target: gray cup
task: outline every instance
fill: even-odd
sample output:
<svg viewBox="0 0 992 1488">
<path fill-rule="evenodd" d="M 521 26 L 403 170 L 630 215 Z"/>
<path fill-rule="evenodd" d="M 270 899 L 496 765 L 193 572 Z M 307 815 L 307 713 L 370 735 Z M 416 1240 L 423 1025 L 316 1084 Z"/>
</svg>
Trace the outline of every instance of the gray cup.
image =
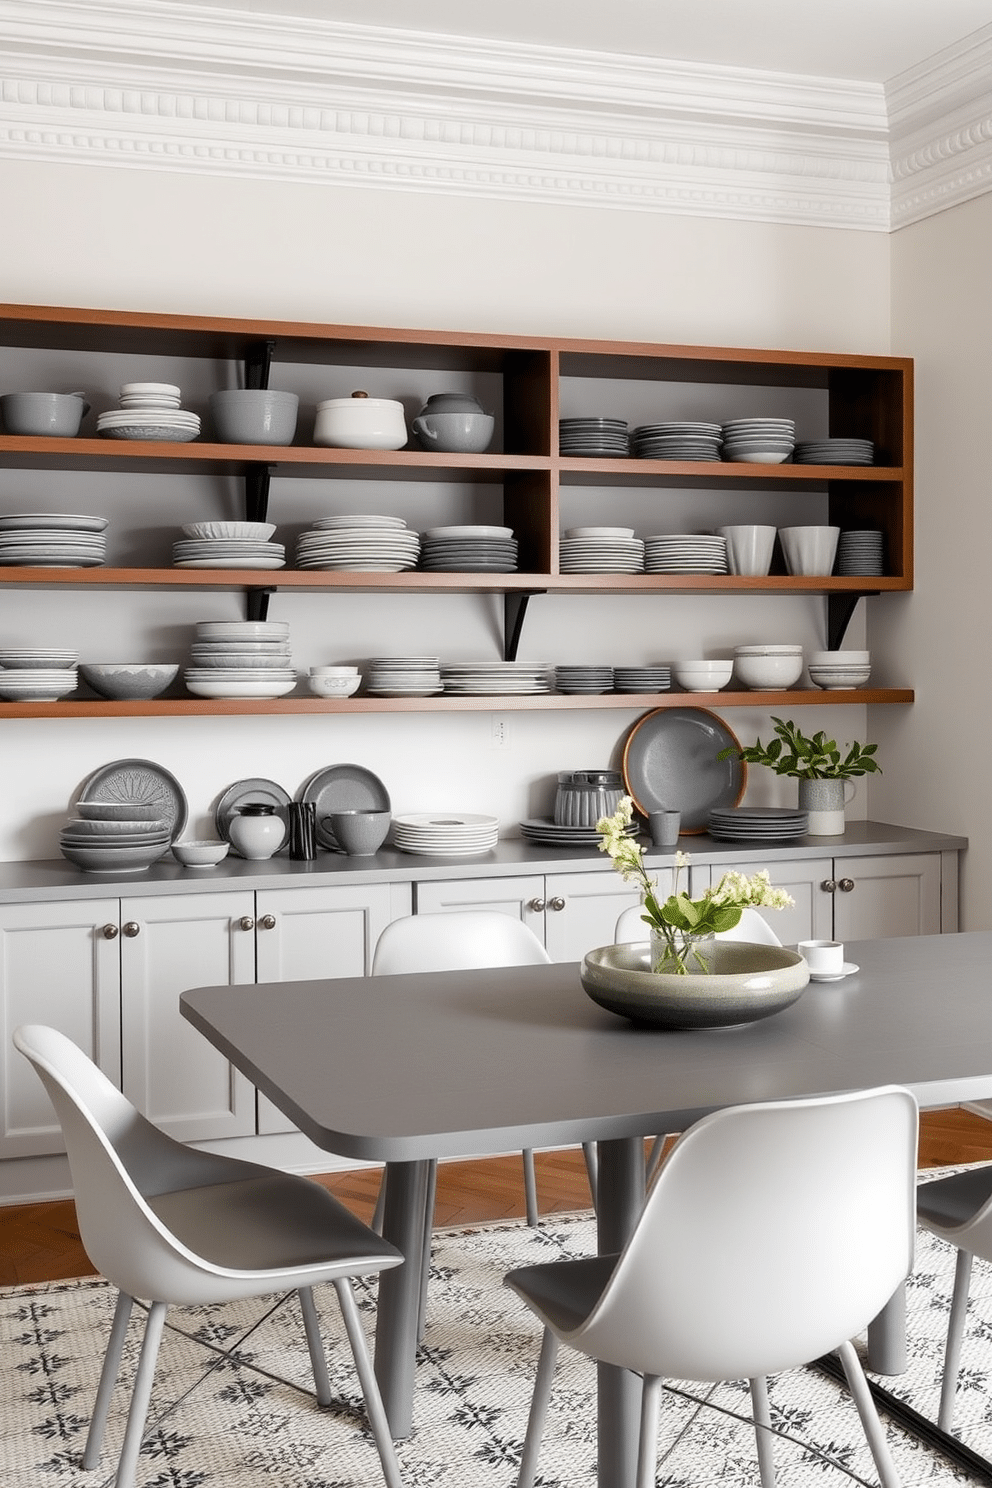
<svg viewBox="0 0 992 1488">
<path fill-rule="evenodd" d="M 657 847 L 671 849 L 677 845 L 680 831 L 681 814 L 679 810 L 669 809 L 660 809 L 649 813 L 648 820 L 652 844 Z"/>
<path fill-rule="evenodd" d="M 391 821 L 391 812 L 387 810 L 351 810 L 331 813 L 328 820 L 338 845 L 350 856 L 373 856 L 385 840 Z"/>
</svg>

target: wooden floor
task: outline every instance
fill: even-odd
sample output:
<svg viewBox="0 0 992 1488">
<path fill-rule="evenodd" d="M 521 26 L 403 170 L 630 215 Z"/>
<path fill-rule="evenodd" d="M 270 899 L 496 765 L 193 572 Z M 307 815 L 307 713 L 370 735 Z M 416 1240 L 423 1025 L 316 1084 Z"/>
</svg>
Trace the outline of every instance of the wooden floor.
<svg viewBox="0 0 992 1488">
<path fill-rule="evenodd" d="M 0 1207 L 0 1286 L 74 1278 L 94 1274 L 80 1242 L 72 1201 Z M 445 1162 L 439 1168 L 435 1222 L 439 1227 L 481 1224 L 524 1215 L 524 1203 L 521 1160 L 518 1156 L 475 1162 Z M 992 1124 L 960 1110 L 924 1114 L 921 1124 L 920 1166 L 930 1167 L 965 1161 L 992 1160 Z M 581 1150 L 535 1154 L 539 1199 L 542 1214 L 588 1208 L 591 1201 Z M 362 1219 L 370 1219 L 378 1190 L 379 1170 L 357 1170 L 318 1179 Z"/>
</svg>

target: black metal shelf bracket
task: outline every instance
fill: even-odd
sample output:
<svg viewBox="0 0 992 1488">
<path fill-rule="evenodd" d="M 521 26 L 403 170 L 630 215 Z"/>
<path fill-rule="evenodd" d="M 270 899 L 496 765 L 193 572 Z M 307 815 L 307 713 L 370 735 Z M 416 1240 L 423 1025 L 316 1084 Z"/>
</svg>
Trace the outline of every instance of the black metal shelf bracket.
<svg viewBox="0 0 992 1488">
<path fill-rule="evenodd" d="M 529 599 L 535 594 L 545 594 L 547 590 L 513 591 L 504 593 L 504 661 L 516 661 Z"/>
<path fill-rule="evenodd" d="M 827 650 L 837 650 L 841 648 L 847 630 L 859 601 L 863 598 L 872 597 L 872 592 L 866 591 L 858 593 L 831 593 L 827 595 Z"/>
<path fill-rule="evenodd" d="M 245 388 L 260 390 L 268 387 L 271 364 L 276 346 L 276 340 L 270 339 L 251 344 L 247 349 L 245 355 Z"/>
<path fill-rule="evenodd" d="M 267 620 L 269 599 L 274 590 L 271 588 L 252 588 L 245 591 L 245 607 L 246 619 L 254 622 Z"/>
<path fill-rule="evenodd" d="M 254 522 L 265 522 L 267 518 L 269 492 L 272 472 L 272 467 L 265 465 L 253 465 L 248 467 L 245 473 L 245 510 L 246 520 Z"/>
</svg>

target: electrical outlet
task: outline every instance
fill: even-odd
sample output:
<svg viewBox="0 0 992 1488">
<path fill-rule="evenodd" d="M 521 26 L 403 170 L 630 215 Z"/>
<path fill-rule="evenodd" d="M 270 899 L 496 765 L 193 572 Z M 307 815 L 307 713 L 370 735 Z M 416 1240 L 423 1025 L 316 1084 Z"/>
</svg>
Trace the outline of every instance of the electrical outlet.
<svg viewBox="0 0 992 1488">
<path fill-rule="evenodd" d="M 494 749 L 507 749 L 510 745 L 510 721 L 505 715 L 492 715 L 491 744 Z"/>
</svg>

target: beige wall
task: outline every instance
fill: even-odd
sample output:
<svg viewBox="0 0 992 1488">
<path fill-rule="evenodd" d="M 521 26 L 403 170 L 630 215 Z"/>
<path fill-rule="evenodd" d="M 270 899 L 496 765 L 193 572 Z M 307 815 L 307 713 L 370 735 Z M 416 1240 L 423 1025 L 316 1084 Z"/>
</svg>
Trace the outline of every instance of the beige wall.
<svg viewBox="0 0 992 1488">
<path fill-rule="evenodd" d="M 889 350 L 889 241 L 884 235 L 475 200 L 402 192 L 338 189 L 117 169 L 7 163 L 0 165 L 0 285 L 7 301 L 379 324 L 885 353 Z M 8 722 L 1 731 L 0 859 L 55 856 L 56 833 L 73 790 L 93 768 L 123 755 L 153 759 L 177 774 L 190 799 L 194 829 L 208 827 L 212 800 L 233 780 L 256 774 L 275 779 L 292 792 L 313 770 L 334 762 L 359 761 L 384 778 L 396 809 L 493 810 L 511 834 L 519 817 L 548 811 L 556 770 L 608 764 L 637 712 L 511 714 L 510 747 L 494 750 L 489 715 L 316 719 Z M 822 646 L 823 601 L 776 597 L 768 600 L 535 600 L 520 656 L 549 661 L 642 659 L 726 653 L 740 639 L 794 639 Z M 499 608 L 486 600 L 327 600 L 313 596 L 274 601 L 291 622 L 298 663 L 417 649 L 445 655 L 496 657 Z M 0 637 L 19 643 L 77 637 L 84 659 L 152 659 L 186 649 L 194 619 L 239 614 L 237 597 L 87 595 L 0 595 Z M 921 706 L 886 725 L 888 819 L 966 829 L 959 769 L 943 784 L 919 765 L 929 733 L 955 728 L 953 714 L 941 723 L 924 689 Z M 84 494 L 143 526 L 167 527 L 197 495 L 169 482 L 118 482 Z M 84 487 L 47 486 L 47 477 L 2 472 L 0 490 L 5 509 L 41 510 L 48 491 L 70 510 L 83 510 Z M 943 232 L 937 221 L 898 239 L 900 349 L 916 352 L 906 287 L 927 255 L 911 261 L 912 243 Z M 864 736 L 864 709 L 809 708 L 802 721 L 849 738 Z M 274 520 L 320 501 L 315 481 L 278 491 Z M 927 563 L 919 610 L 897 600 L 918 634 L 922 615 L 936 607 L 937 552 Z M 789 785 L 755 771 L 750 799 L 793 801 Z M 766 714 L 728 709 L 727 720 L 745 741 L 767 726 Z M 954 540 L 929 519 L 920 540 L 946 550 Z M 928 783 L 925 799 L 896 789 L 906 772 Z M 961 289 L 942 273 L 936 292 L 948 298 Z M 979 334 L 974 320 L 965 327 L 978 365 Z M 905 646 L 890 629 L 901 672 Z M 864 815 L 869 795 L 862 790 L 853 812 Z M 936 338 L 941 330 L 939 314 L 924 323 Z"/>
</svg>

